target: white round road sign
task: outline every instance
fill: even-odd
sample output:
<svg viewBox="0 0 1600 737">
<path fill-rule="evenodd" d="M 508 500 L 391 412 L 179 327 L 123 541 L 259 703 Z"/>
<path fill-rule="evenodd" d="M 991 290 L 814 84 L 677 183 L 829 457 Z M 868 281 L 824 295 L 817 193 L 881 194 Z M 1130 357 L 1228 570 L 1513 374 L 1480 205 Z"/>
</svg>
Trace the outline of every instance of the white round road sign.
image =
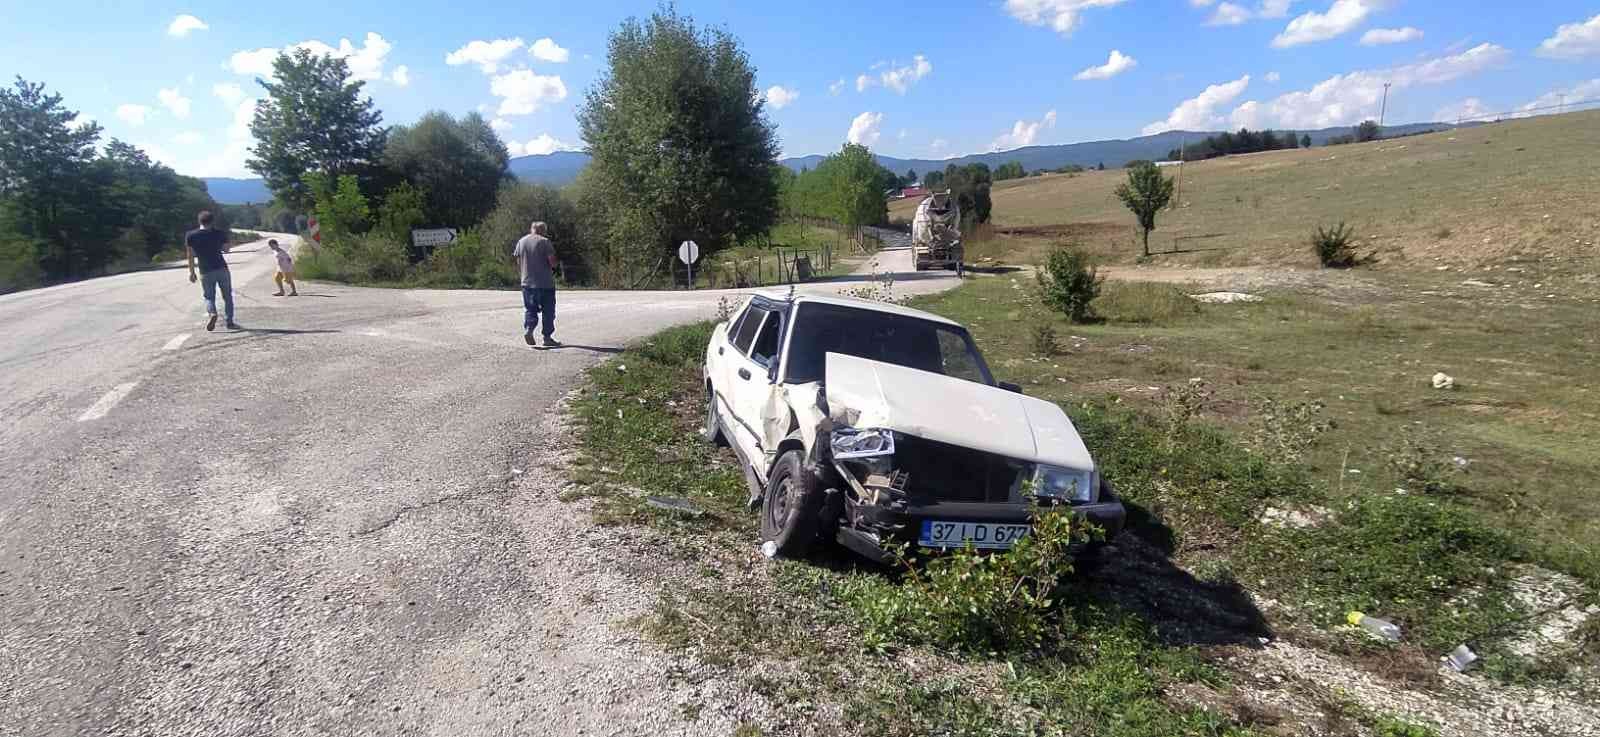
<svg viewBox="0 0 1600 737">
<path fill-rule="evenodd" d="M 698 259 L 699 255 L 699 249 L 697 244 L 691 240 L 686 240 L 680 246 L 678 253 L 681 261 L 687 265 L 695 263 Z"/>
</svg>

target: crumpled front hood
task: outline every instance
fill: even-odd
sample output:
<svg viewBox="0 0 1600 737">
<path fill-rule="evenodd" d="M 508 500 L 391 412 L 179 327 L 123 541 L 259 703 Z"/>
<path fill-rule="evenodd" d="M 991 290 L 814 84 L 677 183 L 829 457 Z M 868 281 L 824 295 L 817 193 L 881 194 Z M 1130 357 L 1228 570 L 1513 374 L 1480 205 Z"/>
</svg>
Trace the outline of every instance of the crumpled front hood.
<svg viewBox="0 0 1600 737">
<path fill-rule="evenodd" d="M 830 419 L 835 423 L 860 429 L 883 428 L 926 439 L 998 454 L 1008 458 L 1092 471 L 1095 464 L 1071 422 L 1058 405 L 995 387 L 933 373 L 837 353 L 826 354 L 825 387 Z"/>
</svg>

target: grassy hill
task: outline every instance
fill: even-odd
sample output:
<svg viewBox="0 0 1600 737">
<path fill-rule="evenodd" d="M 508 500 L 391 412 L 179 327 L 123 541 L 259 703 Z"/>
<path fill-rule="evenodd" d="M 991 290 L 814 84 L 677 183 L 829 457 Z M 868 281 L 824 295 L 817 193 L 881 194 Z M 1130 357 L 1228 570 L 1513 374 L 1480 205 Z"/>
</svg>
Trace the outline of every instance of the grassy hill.
<svg viewBox="0 0 1600 737">
<path fill-rule="evenodd" d="M 1315 265 L 1305 241 L 1315 226 L 1346 221 L 1355 227 L 1365 248 L 1389 265 L 1486 264 L 1516 259 L 1557 260 L 1595 256 L 1600 234 L 1600 209 L 1593 205 L 1600 180 L 1595 158 L 1576 153 L 1600 150 L 1600 110 L 1512 121 L 1363 144 L 1262 153 L 1190 163 L 1183 167 L 1180 206 L 1163 214 L 1151 239 L 1152 251 L 1176 251 L 1160 257 L 1161 262 L 1188 265 Z M 1054 242 L 1075 241 L 1109 262 L 1130 262 L 1139 254 L 1132 217 L 1111 194 L 1126 173 L 1112 170 L 1071 175 L 1053 175 L 998 183 L 994 190 L 994 226 L 1002 251 L 1026 260 Z M 891 203 L 890 218 L 908 220 L 917 203 L 906 201 Z"/>
</svg>

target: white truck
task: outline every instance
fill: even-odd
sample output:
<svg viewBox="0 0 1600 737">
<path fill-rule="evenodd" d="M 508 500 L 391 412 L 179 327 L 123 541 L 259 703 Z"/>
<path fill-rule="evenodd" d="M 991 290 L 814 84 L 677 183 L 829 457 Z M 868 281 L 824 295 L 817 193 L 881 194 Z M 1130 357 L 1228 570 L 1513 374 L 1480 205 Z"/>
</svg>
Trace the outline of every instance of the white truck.
<svg viewBox="0 0 1600 737">
<path fill-rule="evenodd" d="M 933 193 L 920 203 L 912 222 L 912 244 L 916 270 L 920 271 L 933 268 L 954 269 L 959 277 L 964 274 L 963 255 L 960 226 L 960 211 L 956 198 L 947 191 Z"/>
</svg>

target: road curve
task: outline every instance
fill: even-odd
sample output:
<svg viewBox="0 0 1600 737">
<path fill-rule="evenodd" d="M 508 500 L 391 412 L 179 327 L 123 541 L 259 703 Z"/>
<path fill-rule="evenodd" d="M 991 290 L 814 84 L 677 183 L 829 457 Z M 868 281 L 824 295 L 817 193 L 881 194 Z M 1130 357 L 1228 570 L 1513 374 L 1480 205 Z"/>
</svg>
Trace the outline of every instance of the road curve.
<svg viewBox="0 0 1600 737">
<path fill-rule="evenodd" d="M 585 672 L 581 647 L 568 653 L 566 670 L 540 668 L 573 612 L 551 610 L 550 577 L 582 569 L 550 535 L 593 536 L 593 530 L 549 530 L 513 490 L 520 477 L 550 488 L 551 407 L 605 354 L 662 328 L 710 316 L 726 292 L 562 292 L 557 333 L 570 347 L 536 352 L 521 344 L 521 298 L 514 292 L 364 289 L 306 282 L 298 298 L 271 297 L 271 255 L 259 242 L 232 251 L 241 332 L 205 332 L 198 292 L 181 269 L 134 273 L 0 297 L 0 735 L 153 734 L 579 734 L 693 733 L 696 728 L 644 719 L 608 684 L 567 683 Z M 904 274 L 894 288 L 903 294 L 947 288 L 956 282 L 943 274 Z M 863 271 L 910 272 L 907 254 L 889 251 Z M 847 279 L 801 289 L 835 291 L 861 285 Z"/>
</svg>

